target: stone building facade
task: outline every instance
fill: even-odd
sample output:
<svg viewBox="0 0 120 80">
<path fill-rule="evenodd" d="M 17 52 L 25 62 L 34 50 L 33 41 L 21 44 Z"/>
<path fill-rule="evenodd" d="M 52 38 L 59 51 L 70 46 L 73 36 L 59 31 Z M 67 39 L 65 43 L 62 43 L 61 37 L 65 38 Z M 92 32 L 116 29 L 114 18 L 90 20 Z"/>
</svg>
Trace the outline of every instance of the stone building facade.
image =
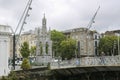
<svg viewBox="0 0 120 80">
<path fill-rule="evenodd" d="M 117 36 L 115 35 L 120 34 L 120 30 L 114 30 L 110 31 L 105 31 L 107 32 L 103 33 L 103 36 L 109 35 L 107 36 Z"/>
<path fill-rule="evenodd" d="M 100 37 L 100 34 L 95 31 L 91 31 L 86 28 L 74 28 L 74 29 L 63 31 L 63 33 L 68 37 L 66 38 L 71 38 L 76 40 L 78 42 L 79 41 L 80 42 L 79 47 L 80 45 L 80 56 L 94 56 L 98 54 L 98 53 L 97 49 Z M 77 46 L 77 43 L 76 44 Z"/>
<path fill-rule="evenodd" d="M 21 46 L 24 42 L 27 42 L 29 45 L 29 49 L 31 49 L 31 47 L 35 47 L 36 45 L 36 28 L 35 30 L 31 30 L 23 33 L 20 37 L 16 44 L 16 53 L 17 57 L 22 57 L 19 50 L 20 50 Z M 17 36 L 16 37 L 17 39 Z M 30 55 L 31 55 L 31 54 L 30 53 Z"/>
</svg>

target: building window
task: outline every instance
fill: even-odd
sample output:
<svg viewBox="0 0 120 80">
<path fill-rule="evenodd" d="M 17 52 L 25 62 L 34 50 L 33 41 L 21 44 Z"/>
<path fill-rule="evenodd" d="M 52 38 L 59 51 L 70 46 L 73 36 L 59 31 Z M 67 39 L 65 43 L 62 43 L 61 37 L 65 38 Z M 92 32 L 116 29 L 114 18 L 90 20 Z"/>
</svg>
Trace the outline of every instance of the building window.
<svg viewBox="0 0 120 80">
<path fill-rule="evenodd" d="M 46 42 L 46 54 L 48 54 L 48 46 L 49 48 L 48 42 Z"/>
<path fill-rule="evenodd" d="M 78 35 L 76 35 L 76 39 L 78 39 Z"/>
<path fill-rule="evenodd" d="M 95 55 L 99 55 L 97 53 L 97 48 L 95 48 Z"/>
<path fill-rule="evenodd" d="M 97 41 L 95 41 L 95 47 L 97 47 Z"/>
<path fill-rule="evenodd" d="M 43 53 L 43 46 L 41 42 L 39 43 L 40 45 L 39 44 L 40 48 L 40 55 L 44 54 Z"/>
<path fill-rule="evenodd" d="M 97 35 L 95 35 L 95 39 L 97 39 Z"/>
<path fill-rule="evenodd" d="M 6 31 L 6 27 L 4 27 L 5 32 Z"/>
</svg>

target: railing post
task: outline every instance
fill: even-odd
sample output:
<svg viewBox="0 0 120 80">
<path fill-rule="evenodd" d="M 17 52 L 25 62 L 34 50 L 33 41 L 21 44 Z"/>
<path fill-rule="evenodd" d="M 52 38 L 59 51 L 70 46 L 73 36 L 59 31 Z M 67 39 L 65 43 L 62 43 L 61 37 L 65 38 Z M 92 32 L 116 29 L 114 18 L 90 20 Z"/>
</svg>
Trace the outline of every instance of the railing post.
<svg viewBox="0 0 120 80">
<path fill-rule="evenodd" d="M 103 80 L 105 80 L 105 73 L 102 73 Z"/>
<path fill-rule="evenodd" d="M 89 73 L 86 75 L 87 79 L 88 80 L 90 80 L 90 77 L 91 73 Z"/>
<path fill-rule="evenodd" d="M 116 80 L 119 80 L 119 74 L 120 73 L 116 72 Z"/>
</svg>

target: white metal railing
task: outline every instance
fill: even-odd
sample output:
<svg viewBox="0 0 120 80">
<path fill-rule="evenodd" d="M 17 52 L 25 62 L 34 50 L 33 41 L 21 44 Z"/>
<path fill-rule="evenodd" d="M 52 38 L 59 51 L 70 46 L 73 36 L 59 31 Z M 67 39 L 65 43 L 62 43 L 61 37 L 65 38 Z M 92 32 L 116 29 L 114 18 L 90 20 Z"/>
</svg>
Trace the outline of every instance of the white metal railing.
<svg viewBox="0 0 120 80">
<path fill-rule="evenodd" d="M 117 56 L 107 56 L 93 57 L 88 57 L 78 58 L 70 60 L 59 61 L 55 62 L 51 62 L 51 68 L 65 68 L 69 67 L 84 66 L 104 66 L 102 65 L 107 66 L 111 66 L 109 65 L 114 66 L 118 65 L 117 66 L 120 64 L 120 56 L 119 55 Z"/>
</svg>

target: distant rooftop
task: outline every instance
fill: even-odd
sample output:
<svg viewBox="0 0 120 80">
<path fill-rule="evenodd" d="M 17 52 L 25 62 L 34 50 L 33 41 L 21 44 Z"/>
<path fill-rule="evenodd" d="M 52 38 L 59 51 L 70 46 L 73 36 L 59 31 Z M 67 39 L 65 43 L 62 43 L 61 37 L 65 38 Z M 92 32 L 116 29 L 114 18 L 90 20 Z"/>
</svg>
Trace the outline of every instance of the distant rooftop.
<svg viewBox="0 0 120 80">
<path fill-rule="evenodd" d="M 86 31 L 88 29 L 86 28 L 82 28 L 84 27 L 80 28 L 75 28 L 63 31 L 63 33 L 67 33 L 80 31 Z"/>
<path fill-rule="evenodd" d="M 10 32 L 10 26 L 6 25 L 0 25 L 0 32 Z"/>
</svg>

